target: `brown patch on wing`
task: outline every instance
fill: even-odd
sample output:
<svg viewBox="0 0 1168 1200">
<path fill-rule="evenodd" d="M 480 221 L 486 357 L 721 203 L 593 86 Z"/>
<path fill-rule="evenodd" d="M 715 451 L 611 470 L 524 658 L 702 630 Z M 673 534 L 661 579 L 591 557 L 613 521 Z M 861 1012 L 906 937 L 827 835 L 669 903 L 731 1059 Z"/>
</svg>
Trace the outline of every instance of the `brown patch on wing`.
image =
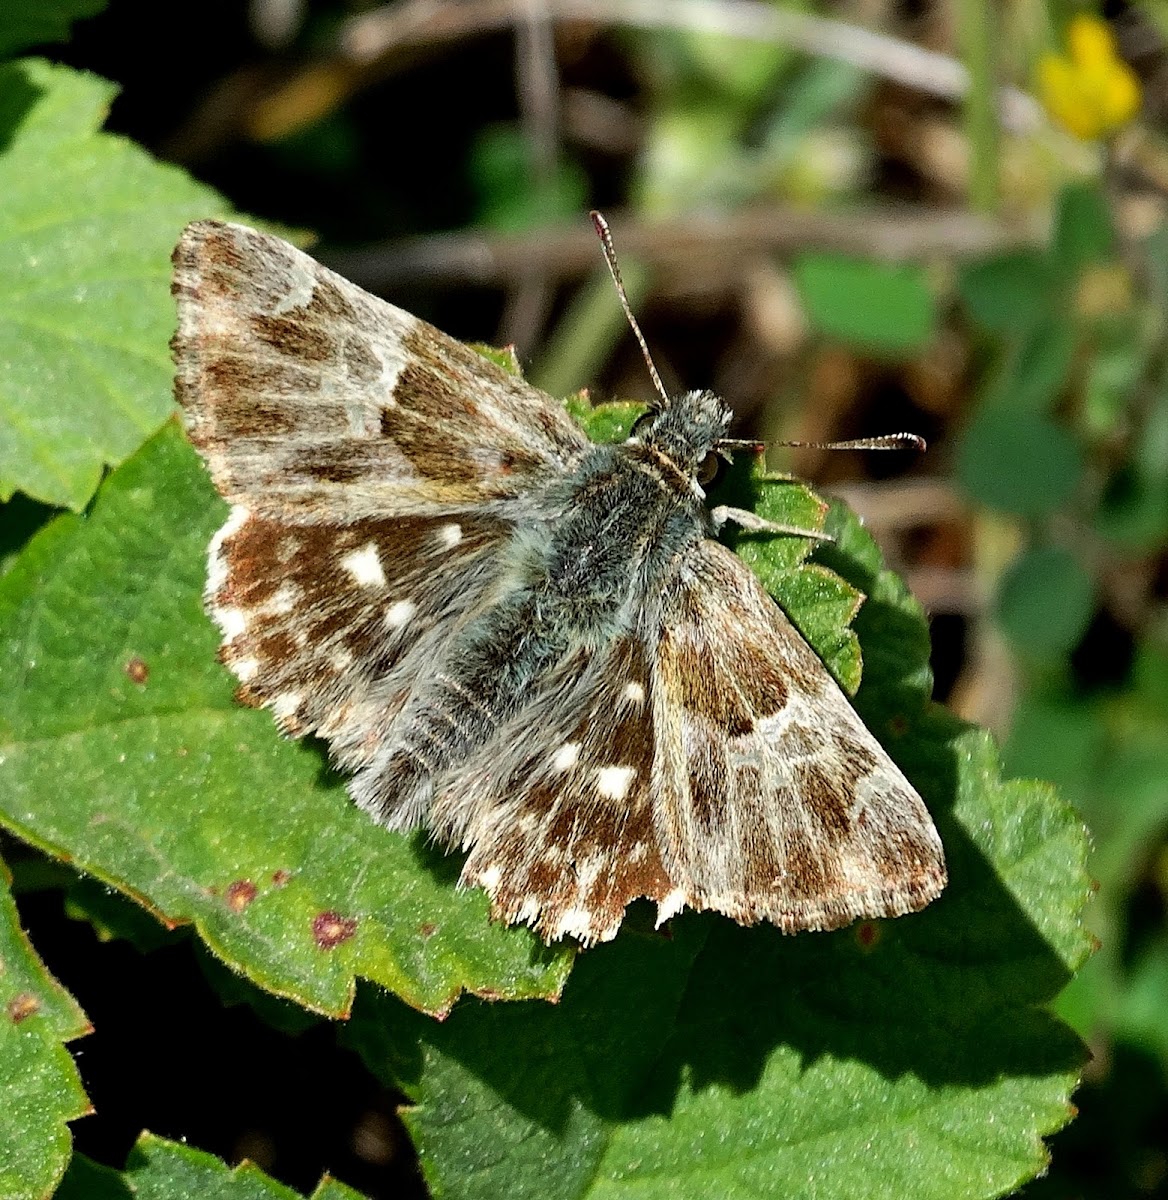
<svg viewBox="0 0 1168 1200">
<path fill-rule="evenodd" d="M 753 730 L 755 717 L 779 711 L 786 705 L 788 685 L 779 666 L 767 657 L 764 649 L 739 641 L 724 648 L 729 661 L 720 661 L 710 656 L 707 641 L 711 631 L 697 591 L 687 591 L 678 598 L 673 621 L 662 629 L 660 645 L 661 668 L 674 682 L 674 695 L 685 709 L 702 714 L 704 720 L 731 738 L 749 735 Z M 722 620 L 733 622 L 734 613 L 726 613 Z"/>
</svg>

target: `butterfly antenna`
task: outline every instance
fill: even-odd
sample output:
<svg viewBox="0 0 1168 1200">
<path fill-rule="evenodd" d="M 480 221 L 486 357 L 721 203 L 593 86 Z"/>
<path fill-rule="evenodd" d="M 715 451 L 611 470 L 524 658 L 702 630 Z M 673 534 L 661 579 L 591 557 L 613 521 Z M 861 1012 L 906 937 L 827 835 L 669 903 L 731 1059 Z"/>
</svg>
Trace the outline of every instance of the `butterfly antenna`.
<svg viewBox="0 0 1168 1200">
<path fill-rule="evenodd" d="M 927 441 L 918 435 L 906 432 L 842 441 L 825 442 L 807 441 L 791 441 L 775 442 L 770 444 L 786 447 L 852 451 L 857 450 L 912 450 L 923 452 L 927 449 Z"/>
<path fill-rule="evenodd" d="M 665 408 L 670 407 L 670 399 L 653 361 L 646 341 L 631 309 L 623 283 L 611 234 L 607 221 L 599 211 L 591 210 L 590 216 L 602 244 L 605 259 L 613 279 L 626 318 L 639 344 L 651 378 Z"/>
</svg>

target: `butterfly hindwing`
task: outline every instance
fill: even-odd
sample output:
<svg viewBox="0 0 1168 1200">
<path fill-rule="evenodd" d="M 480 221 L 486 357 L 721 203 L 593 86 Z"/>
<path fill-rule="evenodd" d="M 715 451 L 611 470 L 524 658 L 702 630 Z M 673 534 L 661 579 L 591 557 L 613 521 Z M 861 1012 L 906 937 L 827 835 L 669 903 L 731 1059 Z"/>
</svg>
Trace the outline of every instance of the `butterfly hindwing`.
<svg viewBox="0 0 1168 1200">
<path fill-rule="evenodd" d="M 206 458 L 217 487 L 227 499 L 272 516 L 343 523 L 370 517 L 424 515 L 487 504 L 504 509 L 539 483 L 557 477 L 587 449 L 587 440 L 559 403 L 418 318 L 363 291 L 280 239 L 236 224 L 202 220 L 187 227 L 175 251 L 174 289 L 180 319 L 173 346 L 177 367 L 176 390 L 192 440 Z"/>
<path fill-rule="evenodd" d="M 270 708 L 284 732 L 296 737 L 313 731 L 329 740 L 333 759 L 350 771 L 364 766 L 376 751 L 419 676 L 430 669 L 457 622 L 477 605 L 499 571 L 498 547 L 508 527 L 491 517 L 367 519 L 346 524 L 295 524 L 260 516 L 238 505 L 212 544 L 206 597 L 208 609 L 225 636 L 220 655 L 241 681 L 241 699 Z"/>
<path fill-rule="evenodd" d="M 495 915 L 510 922 L 529 921 L 548 941 L 569 934 L 588 944 L 614 937 L 629 902 L 643 895 L 662 900 L 672 888 L 660 856 L 654 816 L 653 762 L 655 737 L 648 648 L 631 633 L 596 652 L 576 651 L 550 673 L 532 702 L 478 756 L 439 784 L 430 826 L 445 840 L 470 850 L 460 881 L 487 889 Z"/>
<path fill-rule="evenodd" d="M 652 681 L 658 741 L 655 769 L 656 821 L 664 863 L 676 887 L 662 915 L 681 906 L 716 909 L 744 923 L 767 919 L 786 931 L 837 928 L 859 917 L 893 916 L 921 908 L 942 891 L 946 877 L 941 842 L 919 795 L 862 722 L 824 666 L 742 561 L 716 542 L 704 541 L 687 557 L 665 597 Z"/>
</svg>

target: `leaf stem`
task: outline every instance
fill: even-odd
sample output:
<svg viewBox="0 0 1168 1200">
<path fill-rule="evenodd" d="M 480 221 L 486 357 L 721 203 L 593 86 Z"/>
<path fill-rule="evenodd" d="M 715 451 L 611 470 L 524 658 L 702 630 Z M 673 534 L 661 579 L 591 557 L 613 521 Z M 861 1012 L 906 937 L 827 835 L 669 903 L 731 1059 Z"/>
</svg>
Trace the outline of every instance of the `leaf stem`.
<svg viewBox="0 0 1168 1200">
<path fill-rule="evenodd" d="M 996 210 L 998 203 L 998 160 L 999 128 L 996 95 L 995 14 L 993 0 L 958 0 L 958 17 L 962 52 L 969 77 L 969 86 L 964 98 L 964 121 L 970 152 L 969 177 L 969 205 L 975 211 L 988 214 Z"/>
</svg>

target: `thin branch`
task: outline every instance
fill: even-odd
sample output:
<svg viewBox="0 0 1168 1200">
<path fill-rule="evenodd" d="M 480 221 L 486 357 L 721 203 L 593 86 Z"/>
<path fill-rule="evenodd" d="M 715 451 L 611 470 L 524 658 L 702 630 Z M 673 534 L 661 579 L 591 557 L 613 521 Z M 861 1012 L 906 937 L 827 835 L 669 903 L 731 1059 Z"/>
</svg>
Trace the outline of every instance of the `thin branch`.
<svg viewBox="0 0 1168 1200">
<path fill-rule="evenodd" d="M 555 57 L 554 32 L 548 9 L 548 0 L 525 0 L 525 11 L 516 28 L 515 49 L 517 98 L 528 148 L 531 177 L 537 188 L 546 193 L 554 186 L 559 160 L 559 122 L 560 104 L 558 68 Z M 515 280 L 510 290 L 500 327 L 501 342 L 516 344 L 522 353 L 527 352 L 537 339 L 548 315 L 555 291 L 545 272 L 536 267 Z"/>
<path fill-rule="evenodd" d="M 724 35 L 786 46 L 814 55 L 849 63 L 877 76 L 947 99 L 962 100 L 970 86 L 969 72 L 959 60 L 856 25 L 751 0 L 601 0 L 548 0 L 548 14 L 553 21 L 575 20 L 643 28 L 669 28 Z M 517 25 L 528 13 L 528 0 L 477 0 L 473 3 L 451 3 L 440 0 L 402 0 L 351 20 L 341 29 L 340 50 L 362 64 L 411 46 L 446 42 Z M 1035 99 L 1017 88 L 1000 88 L 998 96 L 1002 125 L 1015 132 L 1029 132 L 1044 126 L 1045 119 Z"/>
<path fill-rule="evenodd" d="M 1037 243 L 1043 234 L 1038 220 L 1004 221 L 958 211 L 920 209 L 820 212 L 774 207 L 760 207 L 722 214 L 699 214 L 651 224 L 617 217 L 610 224 L 624 254 L 650 268 L 682 278 L 737 276 L 759 255 L 819 248 L 876 257 L 891 261 L 917 260 L 939 254 L 956 260 Z M 470 282 L 486 286 L 507 286 L 538 270 L 555 282 L 590 274 L 599 263 L 595 236 L 589 224 L 581 223 L 509 235 L 470 231 L 425 236 L 384 243 L 349 252 L 321 253 L 323 262 L 372 291 L 386 291 L 410 281 L 441 285 Z"/>
<path fill-rule="evenodd" d="M 549 0 L 523 0 L 521 18 L 517 25 L 516 54 L 517 96 L 523 125 L 530 149 L 533 173 L 540 182 L 550 186 L 557 169 L 559 153 L 558 138 L 560 105 L 559 84 Z"/>
</svg>

